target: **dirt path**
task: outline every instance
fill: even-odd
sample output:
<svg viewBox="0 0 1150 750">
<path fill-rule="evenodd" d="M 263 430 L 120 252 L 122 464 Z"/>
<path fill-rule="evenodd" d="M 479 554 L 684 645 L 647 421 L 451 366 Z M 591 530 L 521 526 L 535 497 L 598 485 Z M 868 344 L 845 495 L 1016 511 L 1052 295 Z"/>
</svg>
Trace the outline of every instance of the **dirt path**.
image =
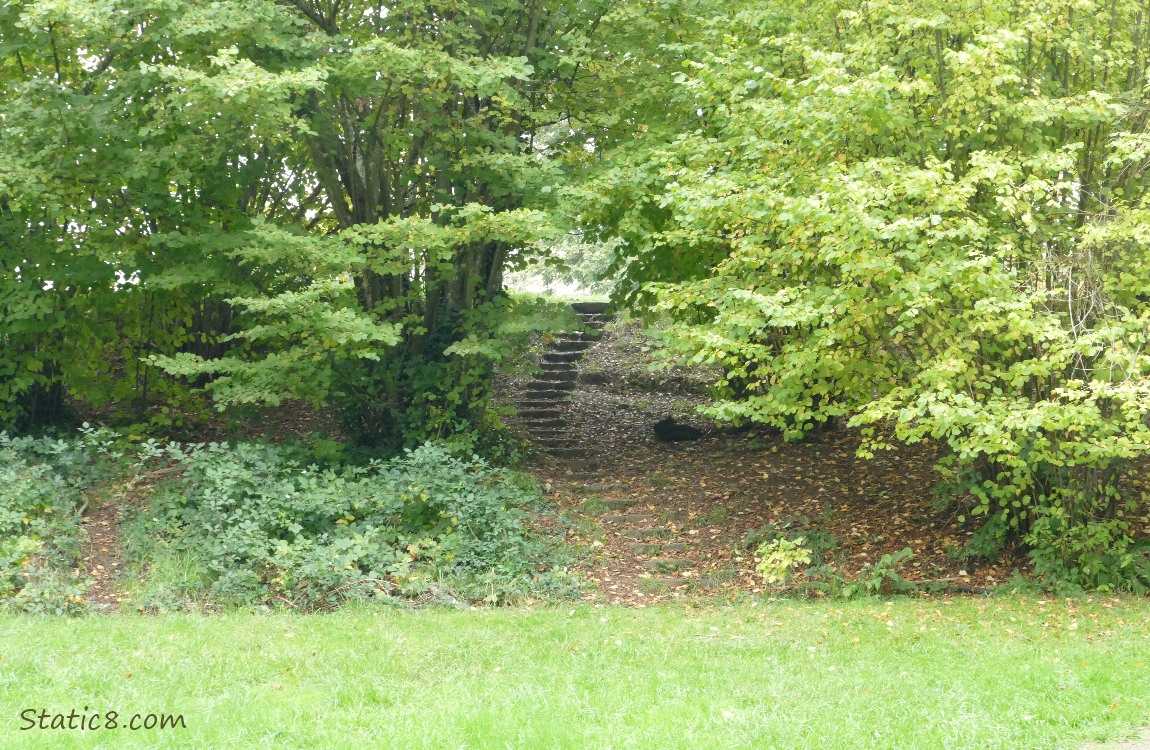
<svg viewBox="0 0 1150 750">
<path fill-rule="evenodd" d="M 120 604 L 128 598 L 121 592 L 121 578 L 126 568 L 123 558 L 119 524 L 120 512 L 118 505 L 106 492 L 98 493 L 93 492 L 88 495 L 88 506 L 82 518 L 82 527 L 88 539 L 81 544 L 78 571 L 83 575 L 90 575 L 94 581 L 85 598 L 94 608 L 106 611 L 118 609 Z"/>
<path fill-rule="evenodd" d="M 903 447 L 866 462 L 855 457 L 860 435 L 845 429 L 806 443 L 787 443 L 764 432 L 723 433 L 694 420 L 704 434 L 700 440 L 678 443 L 656 442 L 652 426 L 668 414 L 691 423 L 694 407 L 705 399 L 706 374 L 653 375 L 647 371 L 642 338 L 633 326 L 610 324 L 602 337 L 583 346 L 566 379 L 569 384 L 538 417 L 524 416 L 519 428 L 540 450 L 532 469 L 550 488 L 554 502 L 575 521 L 570 537 L 594 550 L 584 574 L 599 586 L 592 598 L 606 602 L 638 605 L 695 593 L 731 595 L 763 591 L 761 577 L 754 571 L 754 535 L 767 526 L 808 529 L 828 535 L 837 546 L 830 553 L 836 570 L 849 578 L 884 555 L 909 547 L 915 552 L 900 572 L 908 580 L 946 582 L 972 592 L 1007 581 L 1022 559 L 993 564 L 963 561 L 956 556 L 970 534 L 956 523 L 956 511 L 942 510 L 933 494 L 935 454 L 930 446 Z M 527 380 L 510 385 L 508 397 L 538 409 L 537 387 Z M 532 419 L 547 419 L 543 430 Z"/>
</svg>

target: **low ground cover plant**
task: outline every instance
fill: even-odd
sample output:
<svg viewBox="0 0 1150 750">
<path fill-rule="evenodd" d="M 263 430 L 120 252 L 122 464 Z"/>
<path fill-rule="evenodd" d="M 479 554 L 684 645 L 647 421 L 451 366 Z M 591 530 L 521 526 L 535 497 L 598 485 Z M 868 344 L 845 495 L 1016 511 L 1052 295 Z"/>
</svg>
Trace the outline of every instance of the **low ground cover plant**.
<svg viewBox="0 0 1150 750">
<path fill-rule="evenodd" d="M 900 568 L 914 556 L 912 548 L 905 548 L 882 556 L 876 561 L 863 566 L 857 577 L 848 580 L 841 570 L 840 540 L 823 526 L 826 520 L 826 515 L 813 521 L 804 517 L 794 517 L 751 530 L 744 541 L 744 547 L 755 549 L 756 570 L 775 594 L 789 592 L 846 599 L 892 595 L 939 588 L 936 583 L 923 587 L 905 580 L 899 573 Z"/>
<path fill-rule="evenodd" d="M 162 457 L 179 467 L 178 476 L 158 486 L 146 508 L 130 523 L 129 550 L 144 573 L 143 603 L 160 609 L 199 601 L 217 604 L 263 604 L 308 610 L 335 606 L 348 600 L 371 598 L 399 601 L 415 597 L 500 603 L 523 596 L 572 594 L 576 589 L 557 539 L 535 525 L 537 493 L 532 481 L 510 472 L 491 468 L 476 456 L 460 457 L 439 446 L 428 444 L 389 460 L 374 460 L 364 464 L 321 464 L 303 448 L 252 444 L 165 447 Z"/>
<path fill-rule="evenodd" d="M 71 572 L 81 539 L 79 508 L 81 494 L 63 467 L 76 467 L 75 454 L 68 444 L 57 441 L 13 439 L 0 432 L 0 610 L 61 613 L 74 612 L 82 607 L 86 582 Z"/>
</svg>

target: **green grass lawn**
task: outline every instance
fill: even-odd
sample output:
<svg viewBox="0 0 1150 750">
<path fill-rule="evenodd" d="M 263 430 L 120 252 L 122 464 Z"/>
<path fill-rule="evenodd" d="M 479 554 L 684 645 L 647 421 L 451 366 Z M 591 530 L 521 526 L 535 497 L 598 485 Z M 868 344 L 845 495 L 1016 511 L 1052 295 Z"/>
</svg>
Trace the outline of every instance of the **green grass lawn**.
<svg viewBox="0 0 1150 750">
<path fill-rule="evenodd" d="M 1023 598 L 825 604 L 775 602 L 704 609 L 666 606 L 646 609 L 579 608 L 401 612 L 360 608 L 327 615 L 95 616 L 80 619 L 0 618 L 0 748 L 653 748 L 1073 748 L 1088 740 L 1117 739 L 1150 720 L 1150 601 L 1042 601 Z M 182 713 L 187 728 L 142 730 L 21 730 L 20 712 L 30 708 L 63 714 L 86 707 L 91 711 L 117 710 L 123 723 L 133 714 Z"/>
</svg>

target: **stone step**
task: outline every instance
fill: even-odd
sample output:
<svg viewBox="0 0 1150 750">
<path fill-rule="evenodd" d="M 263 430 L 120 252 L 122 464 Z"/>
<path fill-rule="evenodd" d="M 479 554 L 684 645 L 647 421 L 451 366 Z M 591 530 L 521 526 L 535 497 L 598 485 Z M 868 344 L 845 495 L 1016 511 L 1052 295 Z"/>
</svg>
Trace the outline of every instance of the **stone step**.
<svg viewBox="0 0 1150 750">
<path fill-rule="evenodd" d="M 585 341 L 596 343 L 603 339 L 603 324 L 599 323 L 588 324 L 585 330 L 578 331 L 562 334 L 561 339 Z"/>
<path fill-rule="evenodd" d="M 651 516 L 645 514 L 631 513 L 608 514 L 602 518 L 603 523 L 615 525 L 633 523 L 645 523 L 654 520 Z"/>
<path fill-rule="evenodd" d="M 585 448 L 575 448 L 552 448 L 545 451 L 556 458 L 585 458 L 591 455 L 589 450 Z"/>
<path fill-rule="evenodd" d="M 542 401 L 546 401 L 551 404 L 561 406 L 569 403 L 568 399 L 570 395 L 568 391 L 550 390 L 533 390 L 524 394 L 530 396 L 531 400 Z"/>
<path fill-rule="evenodd" d="M 582 353 L 594 345 L 595 342 L 579 340 L 559 340 L 549 345 L 548 350 L 548 354 L 560 352 L 577 352 Z"/>
<path fill-rule="evenodd" d="M 561 458 L 587 458 L 590 454 L 588 450 L 573 443 L 568 444 L 548 445 L 537 445 L 537 450 L 550 456 Z"/>
<path fill-rule="evenodd" d="M 513 416 L 518 417 L 521 421 L 535 417 L 565 416 L 568 410 L 569 403 L 563 400 L 557 399 L 542 399 L 535 405 L 531 406 L 521 405 L 516 406 L 517 411 Z M 547 414 L 537 414 L 533 415 L 527 414 L 529 412 L 544 412 Z"/>
<path fill-rule="evenodd" d="M 561 428 L 565 428 L 568 426 L 566 420 L 562 418 L 549 418 L 547 419 L 539 419 L 533 420 L 529 423 L 531 427 L 538 427 L 542 428 L 546 427 Z"/>
<path fill-rule="evenodd" d="M 525 390 L 529 393 L 536 393 L 550 391 L 569 391 L 575 389 L 575 384 L 574 380 L 568 382 L 543 380 L 535 379 L 527 383 Z"/>
<path fill-rule="evenodd" d="M 563 416 L 564 412 L 560 409 L 553 407 L 551 408 L 520 409 L 517 415 L 522 418 L 531 420 L 538 419 L 548 419 L 559 418 Z"/>
<path fill-rule="evenodd" d="M 569 338 L 576 338 L 582 340 L 586 340 L 596 343 L 602 340 L 607 333 L 605 329 L 609 321 L 599 316 L 580 316 L 579 325 L 572 329 L 559 332 L 556 337 L 560 339 Z M 543 341 L 552 340 L 544 337 Z"/>
<path fill-rule="evenodd" d="M 562 401 L 566 401 L 570 394 L 564 391 L 558 391 L 554 389 L 545 387 L 533 387 L 533 385 L 540 386 L 540 382 L 532 380 L 525 383 L 520 398 L 521 401 L 546 401 L 551 402 Z M 550 385 L 547 383 L 542 383 L 543 386 Z"/>
<path fill-rule="evenodd" d="M 603 314 L 612 311 L 612 307 L 610 302 L 600 302 L 584 301 L 571 303 L 571 308 L 576 312 L 582 314 L 586 313 L 591 314 Z"/>
<path fill-rule="evenodd" d="M 574 433 L 565 425 L 542 425 L 537 422 L 525 422 L 524 426 L 534 435 L 541 437 L 564 435 L 570 435 Z"/>
<path fill-rule="evenodd" d="M 535 383 L 549 383 L 562 382 L 567 380 L 574 375 L 577 381 L 578 375 L 578 369 L 545 369 L 528 382 Z"/>
<path fill-rule="evenodd" d="M 557 373 L 546 371 L 536 375 L 524 384 L 525 395 L 531 395 L 530 391 L 549 390 L 554 390 L 557 384 L 565 384 L 566 380 L 553 379 Z M 558 377 L 562 378 L 565 373 L 558 373 Z M 559 390 L 566 390 L 563 387 Z M 575 370 L 571 372 L 579 372 Z"/>
<path fill-rule="evenodd" d="M 554 363 L 563 362 L 572 363 L 576 362 L 583 357 L 583 352 L 570 352 L 548 351 L 542 358 L 541 363 Z"/>
<path fill-rule="evenodd" d="M 561 383 L 574 382 L 578 376 L 578 371 L 573 369 L 564 371 L 552 370 L 548 370 L 536 376 L 532 382 L 546 382 Z"/>
<path fill-rule="evenodd" d="M 635 505 L 638 501 L 633 498 L 601 498 L 601 501 L 606 508 L 613 510 L 625 510 Z"/>
<path fill-rule="evenodd" d="M 528 385 L 532 383 L 550 383 L 565 380 L 572 374 L 576 374 L 580 371 L 574 367 L 562 369 L 545 369 L 533 376 L 531 381 L 526 381 Z"/>
<path fill-rule="evenodd" d="M 565 427 L 561 426 L 557 427 L 553 426 L 541 426 L 536 423 L 525 423 L 525 426 L 534 438 L 536 437 L 541 439 L 573 435 L 571 431 Z"/>
<path fill-rule="evenodd" d="M 635 539 L 658 539 L 670 537 L 671 533 L 668 529 L 661 527 L 646 527 L 648 528 L 628 529 L 621 530 L 620 534 L 624 537 Z"/>
<path fill-rule="evenodd" d="M 695 562 L 689 559 L 677 558 L 656 558 L 641 562 L 642 567 L 653 572 L 657 572 L 670 573 L 694 566 Z"/>
<path fill-rule="evenodd" d="M 562 409 L 567 405 L 562 400 L 546 399 L 525 399 L 520 401 L 516 402 L 515 406 L 520 411 L 528 409 L 549 409 L 553 408 Z"/>
<path fill-rule="evenodd" d="M 534 434 L 530 435 L 531 442 L 541 446 L 556 446 L 561 445 L 565 446 L 576 445 L 580 445 L 577 441 L 573 441 L 567 438 L 566 433 L 557 433 L 559 434 L 540 435 Z"/>
<path fill-rule="evenodd" d="M 592 472 L 597 472 L 599 468 L 599 461 L 595 458 L 589 458 L 585 459 L 565 461 L 562 467 L 573 472 L 566 477 L 571 481 L 593 481 L 599 478 L 599 475 Z"/>
<path fill-rule="evenodd" d="M 541 361 L 540 364 L 541 369 L 546 372 L 559 371 L 568 371 L 576 369 L 576 361 L 563 360 L 565 361 L 552 362 L 550 361 Z"/>
<path fill-rule="evenodd" d="M 672 542 L 668 543 L 664 542 L 634 542 L 627 545 L 628 549 L 634 554 L 652 556 L 668 552 L 682 552 L 689 548 L 688 543 Z"/>
<path fill-rule="evenodd" d="M 578 447 L 582 447 L 577 439 L 569 437 L 552 437 L 550 438 L 536 438 L 534 441 L 537 445 L 548 450 L 555 449 L 562 449 Z"/>
</svg>

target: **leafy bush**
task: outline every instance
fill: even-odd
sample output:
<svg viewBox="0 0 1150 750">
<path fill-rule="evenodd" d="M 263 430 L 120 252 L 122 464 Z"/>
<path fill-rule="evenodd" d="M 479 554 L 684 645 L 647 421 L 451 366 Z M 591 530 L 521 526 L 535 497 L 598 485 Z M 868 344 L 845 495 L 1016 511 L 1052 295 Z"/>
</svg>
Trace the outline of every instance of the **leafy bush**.
<svg viewBox="0 0 1150 750">
<path fill-rule="evenodd" d="M 1123 476 L 1150 452 L 1150 175 L 1150 121 L 1144 116 L 1142 3 L 1118 0 L 1082 13 L 1075 3 L 987 0 L 880 0 L 855 11 L 837 0 L 802 4 L 754 2 L 698 20 L 697 35 L 681 44 L 664 124 L 645 116 L 634 146 L 614 153 L 584 220 L 622 233 L 627 287 L 674 319 L 663 336 L 673 358 L 723 367 L 719 400 L 704 411 L 720 421 L 768 423 L 792 440 L 844 416 L 868 438 L 860 454 L 870 456 L 894 442 L 934 441 L 948 452 L 939 468 L 962 489 L 955 500 L 1029 550 L 1042 575 L 1090 589 L 1144 591 L 1149 558 L 1124 522 Z M 691 129 L 671 127 L 698 112 Z"/>
<path fill-rule="evenodd" d="M 455 450 L 476 451 L 488 457 L 509 458 L 509 446 L 515 445 L 501 419 L 508 411 L 495 403 L 491 379 L 497 368 L 516 369 L 536 360 L 528 354 L 533 339 L 577 326 L 576 317 L 569 306 L 529 296 L 499 297 L 464 313 L 444 316 L 437 328 L 427 334 L 417 352 L 401 349 L 381 355 L 378 360 L 349 362 L 337 368 L 331 395 L 348 435 L 358 444 L 396 450 L 430 441 L 452 443 Z"/>
<path fill-rule="evenodd" d="M 1150 592 L 1150 541 L 1135 542 L 1129 535 L 1129 524 L 1120 519 L 1074 523 L 1068 522 L 1060 508 L 1056 506 L 1042 511 L 1027 535 L 1032 547 L 1030 558 L 1036 574 L 1051 588 L 1065 590 L 1076 593 L 1080 590 L 1099 590 L 1104 591 L 1127 590 L 1142 594 Z"/>
<path fill-rule="evenodd" d="M 901 566 L 913 556 L 913 549 L 905 548 L 896 552 L 883 555 L 877 562 L 864 565 L 856 582 L 846 584 L 840 593 L 845 599 L 863 595 L 882 595 L 907 592 L 915 589 L 915 585 L 905 580 L 898 572 Z"/>
<path fill-rule="evenodd" d="M 799 591 L 848 599 L 857 597 L 906 593 L 917 589 L 916 585 L 903 579 L 898 572 L 902 565 L 913 556 L 913 550 L 906 548 L 883 556 L 876 562 L 864 565 L 856 579 L 848 580 L 831 561 L 841 544 L 835 535 L 804 517 L 792 517 L 748 532 L 744 544 L 747 548 L 757 545 L 755 554 L 758 559 L 756 569 L 770 586 L 794 585 Z"/>
<path fill-rule="evenodd" d="M 755 554 L 760 558 L 755 568 L 769 585 L 789 583 L 797 569 L 812 562 L 812 553 L 805 545 L 803 536 L 792 539 L 780 537 L 760 545 Z"/>
<path fill-rule="evenodd" d="M 330 607 L 349 599 L 446 595 L 495 603 L 523 595 L 571 594 L 574 580 L 561 568 L 556 541 L 530 529 L 530 507 L 537 495 L 531 483 L 491 468 L 476 457 L 461 458 L 436 445 L 425 445 L 389 461 L 374 461 L 362 466 L 319 465 L 303 450 L 245 443 L 232 447 L 214 444 L 186 449 L 172 445 L 166 452 L 182 466 L 182 476 L 158 489 L 148 510 L 133 523 L 131 548 L 139 563 L 184 560 L 178 590 L 145 592 L 157 602 L 202 597 L 216 603 L 271 604 L 306 609 Z"/>
<path fill-rule="evenodd" d="M 48 441 L 13 441 L 0 432 L 0 609 L 47 613 L 72 613 L 83 609 L 83 594 L 88 585 L 70 572 L 76 557 L 81 532 L 77 510 L 78 491 L 49 464 L 26 455 L 38 451 L 50 452 L 60 446 Z"/>
<path fill-rule="evenodd" d="M 811 557 L 810 563 L 815 566 L 821 566 L 829 562 L 840 547 L 839 539 L 831 532 L 821 527 L 820 522 L 813 522 L 804 515 L 785 519 L 777 523 L 769 523 L 758 529 L 753 529 L 748 532 L 744 540 L 744 546 L 750 548 L 758 545 L 760 549 L 765 545 L 780 539 L 795 541 L 801 540 L 802 546 L 809 550 Z"/>
</svg>

